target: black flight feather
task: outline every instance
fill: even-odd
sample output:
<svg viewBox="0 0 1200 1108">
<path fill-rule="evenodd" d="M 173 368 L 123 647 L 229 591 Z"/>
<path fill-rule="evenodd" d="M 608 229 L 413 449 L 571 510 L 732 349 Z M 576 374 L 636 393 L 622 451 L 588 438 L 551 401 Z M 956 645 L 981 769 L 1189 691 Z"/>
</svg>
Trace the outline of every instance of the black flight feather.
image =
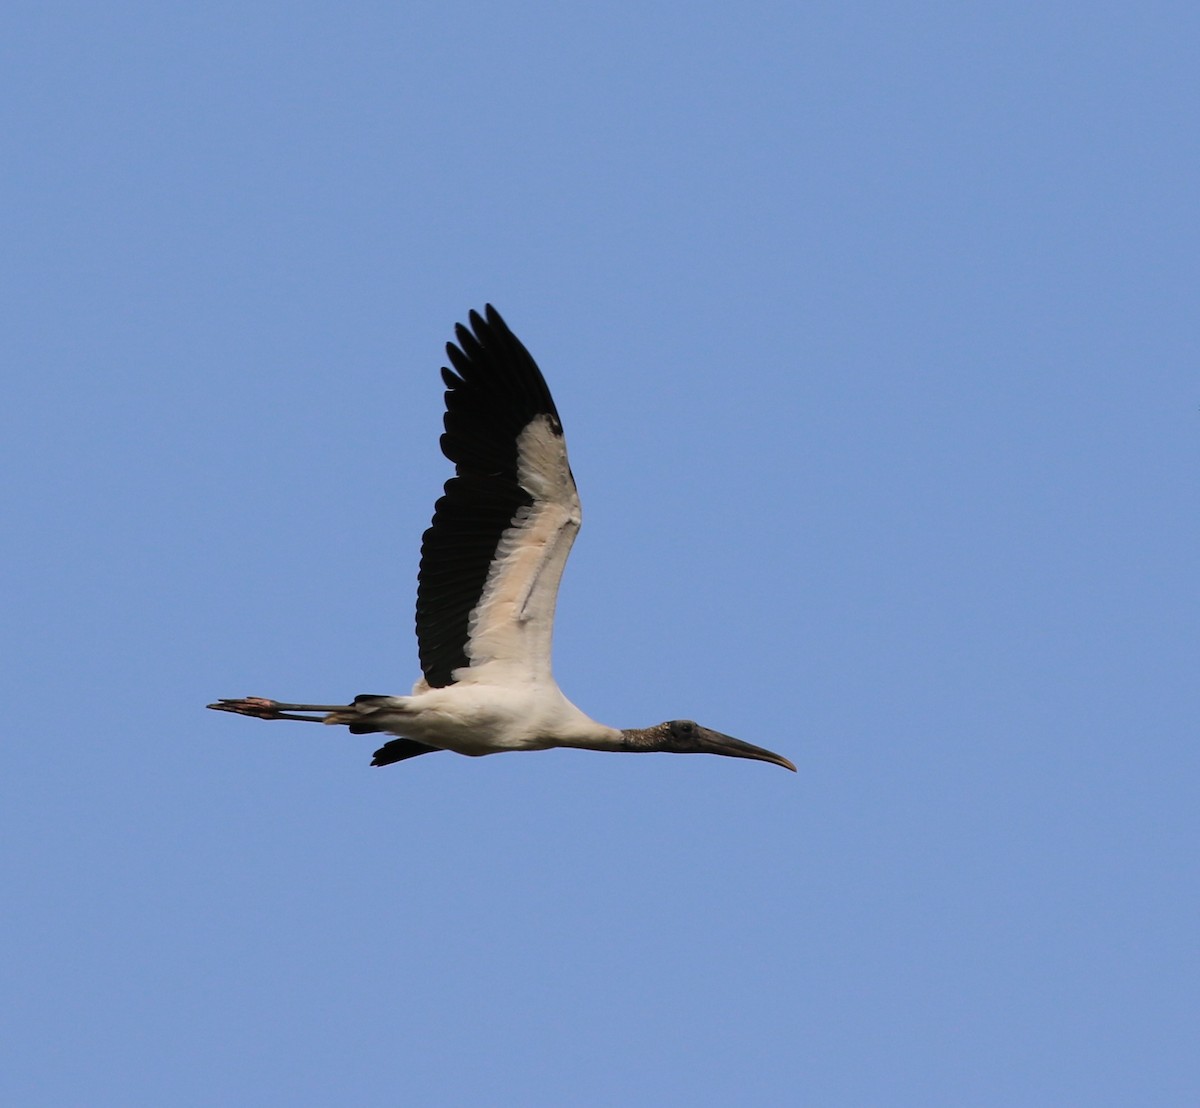
<svg viewBox="0 0 1200 1108">
<path fill-rule="evenodd" d="M 554 432 L 561 434 L 561 424 L 552 398 L 537 364 L 490 304 L 482 318 L 475 310 L 469 313 L 470 328 L 456 326 L 457 345 L 447 344 L 447 355 L 454 369 L 442 368 L 446 408 L 441 448 L 456 470 L 436 505 L 432 524 L 423 537 L 416 610 L 416 627 L 421 668 L 430 687 L 445 687 L 453 682 L 452 671 L 467 666 L 468 617 L 480 598 L 500 536 L 512 525 L 521 509 L 533 505 L 532 497 L 517 481 L 517 439 L 538 415 L 549 415 Z"/>
</svg>

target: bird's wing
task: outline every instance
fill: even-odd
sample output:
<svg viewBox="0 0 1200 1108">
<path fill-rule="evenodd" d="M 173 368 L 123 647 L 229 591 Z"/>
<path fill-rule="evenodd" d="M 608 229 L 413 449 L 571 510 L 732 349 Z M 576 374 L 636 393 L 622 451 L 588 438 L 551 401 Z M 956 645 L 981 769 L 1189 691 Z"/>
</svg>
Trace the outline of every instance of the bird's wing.
<svg viewBox="0 0 1200 1108">
<path fill-rule="evenodd" d="M 374 752 L 371 765 L 379 767 L 391 764 L 442 749 L 405 738 L 397 738 L 389 741 L 380 748 Z"/>
<path fill-rule="evenodd" d="M 453 368 L 441 370 L 447 387 L 442 451 L 455 464 L 456 476 L 448 481 L 423 539 L 416 610 L 416 625 L 421 666 L 430 688 L 479 680 L 551 680 L 551 638 L 559 580 L 581 521 L 581 509 L 555 404 L 536 363 L 490 304 L 482 317 L 472 310 L 469 328 L 456 326 L 457 345 L 446 345 Z"/>
</svg>

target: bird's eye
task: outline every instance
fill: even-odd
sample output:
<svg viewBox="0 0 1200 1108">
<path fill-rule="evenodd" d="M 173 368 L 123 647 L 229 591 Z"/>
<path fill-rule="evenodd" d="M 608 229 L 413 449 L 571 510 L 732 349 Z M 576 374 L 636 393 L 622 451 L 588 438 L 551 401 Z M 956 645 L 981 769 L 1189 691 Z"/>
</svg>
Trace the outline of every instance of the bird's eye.
<svg viewBox="0 0 1200 1108">
<path fill-rule="evenodd" d="M 680 734 L 689 735 L 694 731 L 694 725 L 689 721 L 681 721 L 676 724 L 676 729 Z"/>
</svg>

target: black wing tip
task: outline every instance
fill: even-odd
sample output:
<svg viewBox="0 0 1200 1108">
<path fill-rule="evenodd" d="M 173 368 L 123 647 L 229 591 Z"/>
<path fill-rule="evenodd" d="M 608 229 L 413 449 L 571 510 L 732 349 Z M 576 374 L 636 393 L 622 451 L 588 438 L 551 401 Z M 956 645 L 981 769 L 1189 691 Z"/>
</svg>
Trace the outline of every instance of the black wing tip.
<svg viewBox="0 0 1200 1108">
<path fill-rule="evenodd" d="M 410 739 L 398 738 L 390 741 L 375 751 L 371 763 L 371 767 L 382 767 L 425 754 L 435 752 L 441 748 L 433 747 Z"/>
<path fill-rule="evenodd" d="M 511 333 L 502 316 L 490 302 L 485 304 L 484 314 L 487 324 L 493 328 L 506 332 Z"/>
<path fill-rule="evenodd" d="M 501 315 L 489 301 L 485 306 L 482 314 L 474 309 L 469 309 L 466 324 L 455 323 L 455 333 L 460 348 L 464 340 L 469 344 L 484 344 L 489 337 L 503 338 L 512 337 L 512 332 Z"/>
<path fill-rule="evenodd" d="M 475 308 L 468 311 L 467 322 L 454 324 L 455 341 L 446 343 L 445 350 L 450 366 L 442 366 L 441 375 L 447 390 L 447 404 L 451 393 L 465 394 L 481 392 L 488 397 L 486 408 L 493 409 L 498 403 L 508 408 L 513 425 L 506 430 L 517 432 L 536 414 L 547 414 L 554 417 L 556 429 L 561 428 L 556 406 L 543 376 L 534 359 L 491 303 L 486 303 L 483 316 Z"/>
</svg>

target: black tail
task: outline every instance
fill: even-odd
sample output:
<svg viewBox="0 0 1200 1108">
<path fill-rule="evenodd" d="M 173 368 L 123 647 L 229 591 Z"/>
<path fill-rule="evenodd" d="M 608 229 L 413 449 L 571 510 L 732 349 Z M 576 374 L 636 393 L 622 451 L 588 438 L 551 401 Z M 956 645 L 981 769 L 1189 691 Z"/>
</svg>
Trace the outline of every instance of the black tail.
<svg viewBox="0 0 1200 1108">
<path fill-rule="evenodd" d="M 332 713 L 324 722 L 342 724 L 347 726 L 351 734 L 357 735 L 377 733 L 384 733 L 386 729 L 376 726 L 369 721 L 369 712 L 365 717 L 357 711 L 359 705 L 369 705 L 373 702 L 387 700 L 388 697 L 380 695 L 362 694 L 355 696 L 352 710 Z"/>
</svg>

